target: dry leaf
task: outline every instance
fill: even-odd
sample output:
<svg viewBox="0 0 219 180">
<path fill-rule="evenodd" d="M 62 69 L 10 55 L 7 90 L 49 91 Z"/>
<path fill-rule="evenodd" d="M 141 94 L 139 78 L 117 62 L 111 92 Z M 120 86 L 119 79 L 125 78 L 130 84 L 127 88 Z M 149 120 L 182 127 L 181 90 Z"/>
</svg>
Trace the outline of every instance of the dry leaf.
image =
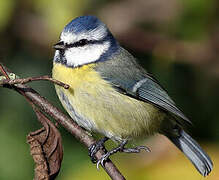
<svg viewBox="0 0 219 180">
<path fill-rule="evenodd" d="M 61 136 L 59 132 L 55 126 L 43 113 L 38 110 L 35 109 L 36 114 L 39 120 L 43 126 L 44 127 L 34 132 L 31 132 L 27 137 L 27 141 L 30 145 L 30 151 L 35 163 L 35 175 L 34 179 L 37 180 L 48 180 L 55 179 L 55 178 L 58 174 L 60 169 L 63 156 L 63 152 L 61 140 Z"/>
</svg>

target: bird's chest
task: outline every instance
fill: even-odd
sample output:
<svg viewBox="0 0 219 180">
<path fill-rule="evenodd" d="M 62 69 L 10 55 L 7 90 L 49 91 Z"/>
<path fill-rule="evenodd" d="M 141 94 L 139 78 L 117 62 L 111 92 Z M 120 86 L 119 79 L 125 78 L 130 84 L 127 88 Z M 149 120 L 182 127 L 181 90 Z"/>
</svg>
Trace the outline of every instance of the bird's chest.
<svg viewBox="0 0 219 180">
<path fill-rule="evenodd" d="M 71 90 L 79 88 L 85 84 L 93 83 L 97 81 L 98 81 L 98 77 L 97 73 L 93 70 L 94 65 L 86 65 L 81 67 L 75 68 L 67 67 L 63 65 L 58 63 L 54 63 L 53 68 L 52 74 L 53 78 L 69 85 Z"/>
<path fill-rule="evenodd" d="M 93 70 L 94 65 L 83 66 L 79 68 L 67 68 L 60 64 L 55 63 L 53 67 L 53 73 L 52 71 L 53 78 L 69 85 L 70 87 L 69 89 L 65 89 L 55 84 L 57 94 L 62 104 L 71 117 L 76 120 L 79 125 L 89 130 L 96 129 L 97 124 L 94 121 L 94 119 L 97 119 L 96 107 L 98 109 L 102 108 L 102 101 L 105 99 L 102 99 L 103 94 L 108 94 L 109 91 L 112 90 L 112 87 L 100 78 L 99 74 Z"/>
<path fill-rule="evenodd" d="M 109 84 L 102 80 L 98 73 L 93 69 L 94 65 L 90 65 L 84 66 L 77 68 L 67 68 L 64 66 L 60 64 L 54 64 L 53 71 L 53 78 L 69 85 L 70 87 L 69 89 L 65 89 L 61 87 L 56 85 L 56 90 L 59 97 L 60 99 L 60 93 L 58 92 L 62 92 L 68 99 L 71 105 L 76 109 L 80 111 L 82 110 L 86 111 L 84 106 L 86 105 L 87 106 L 91 105 L 91 101 L 93 103 L 97 101 L 98 101 L 99 97 L 103 95 L 104 94 L 108 94 L 108 93 L 112 88 Z"/>
<path fill-rule="evenodd" d="M 65 67 L 59 64 L 55 64 L 53 68 L 53 78 L 69 85 L 70 89 L 65 89 L 62 87 L 56 85 L 56 90 L 60 100 L 67 111 L 74 120 L 81 126 L 89 130 L 98 132 L 104 134 L 109 137 L 112 137 L 117 140 L 120 139 L 124 139 L 136 136 L 140 136 L 149 134 L 153 134 L 153 132 L 157 131 L 157 127 L 163 118 L 158 114 L 159 110 L 152 105 L 135 99 L 117 92 L 109 83 L 102 79 L 98 73 L 92 69 L 94 66 L 83 67 L 75 69 Z"/>
</svg>

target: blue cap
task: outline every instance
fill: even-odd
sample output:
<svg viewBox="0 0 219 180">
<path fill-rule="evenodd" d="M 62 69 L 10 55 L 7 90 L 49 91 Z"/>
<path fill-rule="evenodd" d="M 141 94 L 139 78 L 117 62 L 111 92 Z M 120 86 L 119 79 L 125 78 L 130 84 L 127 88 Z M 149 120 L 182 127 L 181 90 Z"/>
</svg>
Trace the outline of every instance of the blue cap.
<svg viewBox="0 0 219 180">
<path fill-rule="evenodd" d="M 74 19 L 68 24 L 65 27 L 63 31 L 64 32 L 72 32 L 76 34 L 79 33 L 93 30 L 94 29 L 101 25 L 104 25 L 97 17 L 93 16 L 82 16 L 78 17 Z"/>
</svg>

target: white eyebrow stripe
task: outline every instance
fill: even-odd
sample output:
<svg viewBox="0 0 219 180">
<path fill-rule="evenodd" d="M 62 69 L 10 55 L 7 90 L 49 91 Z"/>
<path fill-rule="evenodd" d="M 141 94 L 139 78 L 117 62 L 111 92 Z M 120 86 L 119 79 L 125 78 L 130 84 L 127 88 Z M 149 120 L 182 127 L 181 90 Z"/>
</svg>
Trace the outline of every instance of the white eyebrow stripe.
<svg viewBox="0 0 219 180">
<path fill-rule="evenodd" d="M 107 34 L 107 31 L 105 26 L 103 25 L 101 26 L 100 26 L 94 29 L 89 31 L 85 31 L 80 33 L 72 33 L 68 31 L 66 32 L 64 31 L 62 32 L 60 37 L 61 41 L 63 41 L 68 44 L 70 44 L 78 41 L 82 39 L 93 40 L 100 40 L 104 38 Z"/>
<path fill-rule="evenodd" d="M 139 88 L 143 85 L 141 84 L 143 84 L 149 79 L 145 78 L 139 81 L 133 86 L 132 91 L 135 93 L 138 89 Z"/>
</svg>

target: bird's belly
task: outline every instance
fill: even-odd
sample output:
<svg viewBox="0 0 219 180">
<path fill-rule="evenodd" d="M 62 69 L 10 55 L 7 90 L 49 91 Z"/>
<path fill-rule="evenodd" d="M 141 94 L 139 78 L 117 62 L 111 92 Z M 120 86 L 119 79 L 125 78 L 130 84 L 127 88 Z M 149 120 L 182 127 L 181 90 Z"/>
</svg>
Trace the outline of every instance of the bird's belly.
<svg viewBox="0 0 219 180">
<path fill-rule="evenodd" d="M 122 94 L 118 92 L 109 84 L 104 80 L 99 77 L 98 73 L 91 71 L 89 71 L 82 76 L 81 71 L 75 72 L 74 69 L 70 69 L 72 72 L 65 77 L 53 69 L 53 76 L 54 78 L 70 85 L 70 89 L 67 90 L 63 88 L 56 85 L 56 90 L 60 100 L 67 111 L 74 120 L 81 126 L 91 131 L 99 132 L 112 139 L 120 141 L 123 139 L 128 139 L 150 135 L 158 131 L 159 126 L 165 115 L 164 113 L 154 106 L 148 103 L 143 102 Z M 74 76 L 69 78 L 70 74 Z M 81 75 L 81 77 L 77 76 Z"/>
</svg>

